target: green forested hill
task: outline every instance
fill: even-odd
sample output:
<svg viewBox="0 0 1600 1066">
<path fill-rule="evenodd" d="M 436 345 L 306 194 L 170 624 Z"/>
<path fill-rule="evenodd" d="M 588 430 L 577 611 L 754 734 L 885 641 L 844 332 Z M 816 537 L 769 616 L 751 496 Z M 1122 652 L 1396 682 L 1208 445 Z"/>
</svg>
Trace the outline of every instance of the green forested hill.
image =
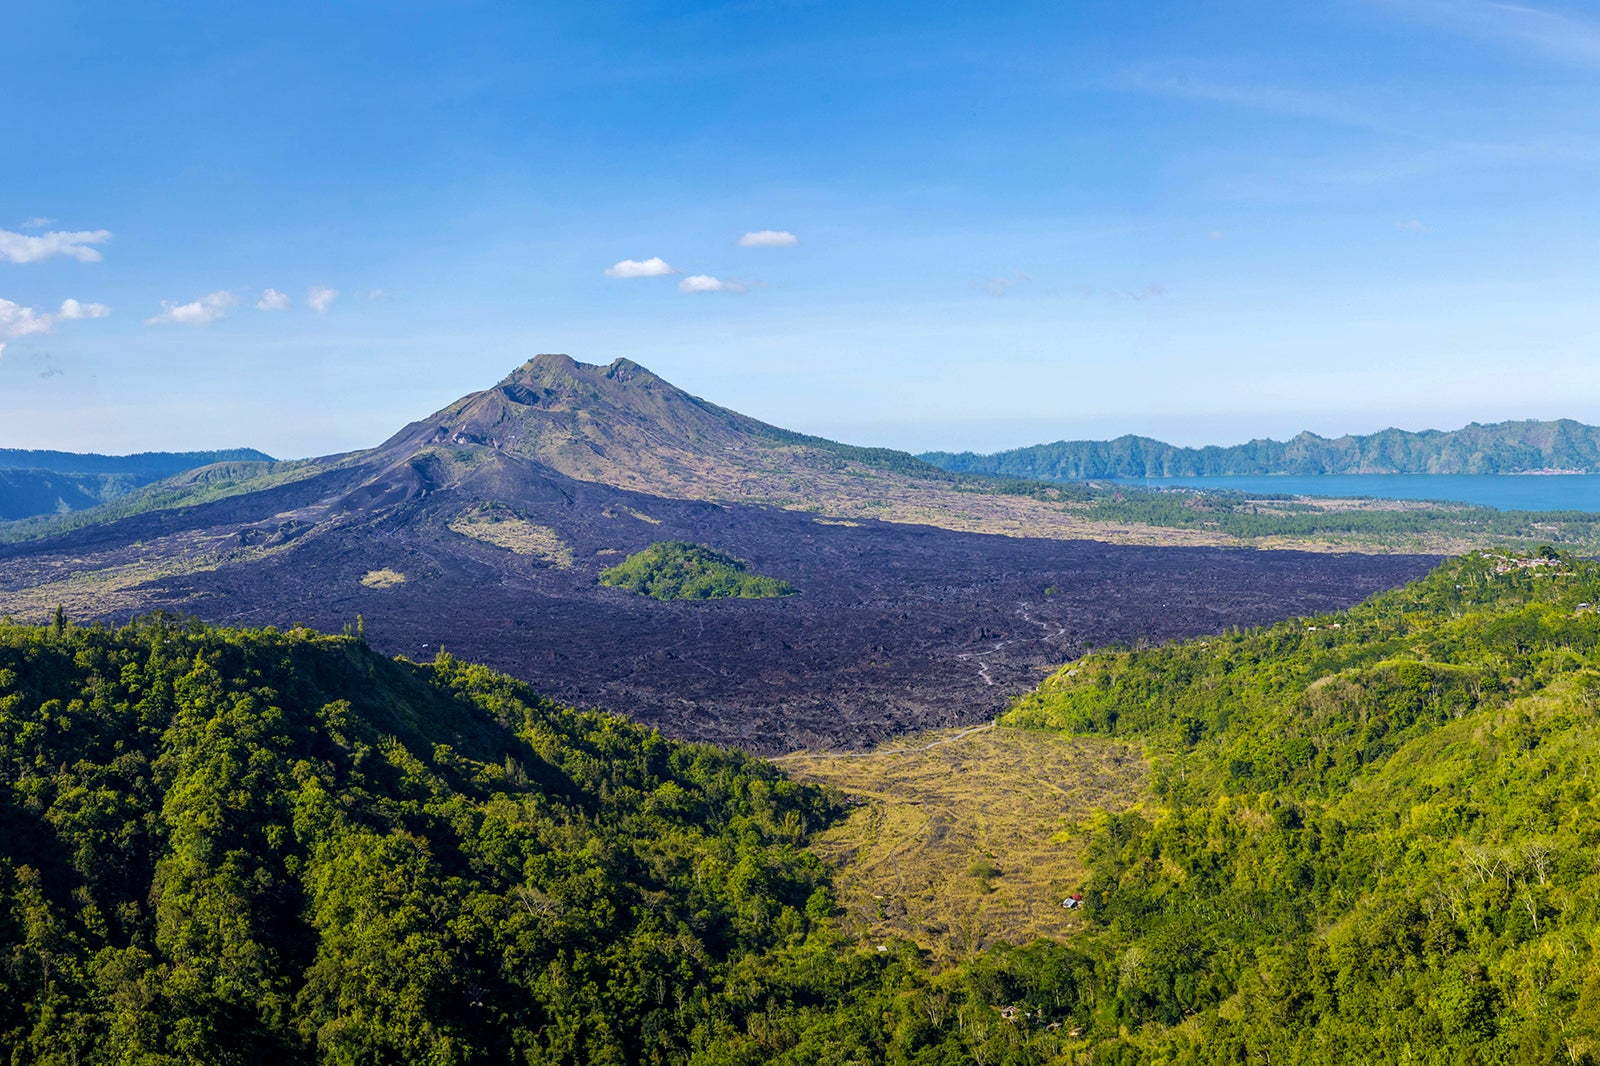
<svg viewBox="0 0 1600 1066">
<path fill-rule="evenodd" d="M 617 1063 L 679 1061 L 747 1014 L 753 1000 L 724 990 L 739 966 L 785 950 L 804 955 L 809 930 L 829 908 L 820 865 L 796 846 L 829 809 L 826 798 L 746 756 L 676 744 L 615 717 L 561 710 L 501 676 L 445 658 L 429 667 L 382 659 L 354 637 L 214 630 L 157 618 L 121 630 L 0 628 L 0 1041 L 9 1062 Z"/>
<path fill-rule="evenodd" d="M 1088 942 L 1101 978 L 1095 1009 L 1135 1027 L 1134 1045 L 1155 1061 L 1590 1062 L 1600 1050 L 1600 617 L 1600 567 L 1567 559 L 1475 554 L 1346 613 L 1155 649 L 1102 653 L 1069 666 L 1012 711 L 1011 724 L 1140 738 L 1157 760 L 1155 799 L 1144 811 L 1100 819 L 1090 842 L 1095 874 L 1084 895 L 1097 932 Z"/>
<path fill-rule="evenodd" d="M 1179 447 L 1151 438 L 1127 435 L 1108 441 L 1059 441 L 990 454 L 930 452 L 917 457 L 949 471 L 1059 480 L 1094 478 L 1290 474 L 1381 474 L 1388 473 L 1477 474 L 1510 473 L 1550 469 L 1600 472 L 1600 428 L 1568 420 L 1473 424 L 1457 430 L 1408 432 L 1397 429 L 1328 439 L 1306 431 L 1285 442 L 1263 439 L 1233 446 Z"/>
</svg>

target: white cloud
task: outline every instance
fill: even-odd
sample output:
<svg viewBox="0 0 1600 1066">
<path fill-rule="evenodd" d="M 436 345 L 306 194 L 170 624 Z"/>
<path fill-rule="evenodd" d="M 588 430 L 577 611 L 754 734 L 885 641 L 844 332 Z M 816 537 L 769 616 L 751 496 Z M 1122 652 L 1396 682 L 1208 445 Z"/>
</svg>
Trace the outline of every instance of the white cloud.
<svg viewBox="0 0 1600 1066">
<path fill-rule="evenodd" d="M 176 304 L 170 301 L 161 301 L 162 313 L 146 320 L 147 325 L 170 323 L 194 325 L 214 322 L 226 316 L 226 311 L 237 303 L 237 297 L 229 291 L 218 291 L 184 304 Z"/>
<path fill-rule="evenodd" d="M 1402 232 L 1417 233 L 1421 233 L 1426 232 L 1427 228 L 1425 224 L 1415 219 L 1396 223 L 1396 228 Z"/>
<path fill-rule="evenodd" d="M 764 230 L 747 232 L 738 239 L 737 244 L 741 247 L 788 247 L 798 244 L 798 239 L 794 234 L 787 231 Z"/>
<path fill-rule="evenodd" d="M 279 311 L 288 309 L 291 304 L 291 299 L 287 294 L 273 288 L 267 288 L 255 305 L 258 310 L 267 311 Z"/>
<path fill-rule="evenodd" d="M 38 313 L 33 308 L 20 305 L 0 297 L 0 339 L 7 340 L 29 335 L 50 332 L 54 326 L 54 316 Z"/>
<path fill-rule="evenodd" d="M 313 286 L 307 290 L 305 300 L 308 305 L 319 313 L 326 313 L 340 293 L 337 289 L 320 286 Z"/>
<path fill-rule="evenodd" d="M 34 334 L 45 334 L 53 332 L 58 322 L 63 321 L 106 317 L 112 312 L 106 305 L 95 303 L 82 303 L 74 299 L 65 300 L 57 313 L 40 313 L 33 308 L 23 306 L 5 299 L 0 299 L 0 354 L 4 351 L 5 341 Z"/>
<path fill-rule="evenodd" d="M 107 230 L 69 232 L 56 230 L 36 237 L 0 229 L 0 260 L 18 264 L 32 263 L 60 255 L 76 259 L 82 262 L 97 262 L 103 259 L 102 253 L 89 245 L 103 243 L 113 236 Z"/>
<path fill-rule="evenodd" d="M 626 259 L 618 262 L 604 271 L 606 277 L 625 279 L 671 275 L 680 272 L 659 257 L 653 257 L 646 260 L 638 260 Z"/>
<path fill-rule="evenodd" d="M 42 229 L 55 223 L 55 219 L 47 217 L 32 217 L 22 222 L 19 228 L 26 229 Z"/>
<path fill-rule="evenodd" d="M 69 298 L 63 302 L 60 308 L 58 317 L 62 320 L 98 319 L 110 316 L 111 310 L 107 305 L 97 303 L 82 303 L 78 300 Z"/>
<path fill-rule="evenodd" d="M 678 287 L 681 292 L 689 294 L 714 293 L 746 293 L 749 287 L 736 281 L 719 279 L 709 275 L 692 275 L 680 280 Z"/>
</svg>

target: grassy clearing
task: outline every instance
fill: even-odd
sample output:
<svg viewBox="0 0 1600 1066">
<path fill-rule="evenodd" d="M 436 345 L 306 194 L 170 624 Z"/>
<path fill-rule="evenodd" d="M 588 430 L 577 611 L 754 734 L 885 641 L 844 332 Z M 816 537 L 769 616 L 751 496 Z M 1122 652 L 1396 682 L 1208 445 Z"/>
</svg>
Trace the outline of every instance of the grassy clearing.
<svg viewBox="0 0 1600 1066">
<path fill-rule="evenodd" d="M 572 549 L 553 529 L 533 523 L 506 508 L 492 505 L 483 505 L 460 515 L 448 524 L 453 532 L 504 548 L 518 554 L 539 559 L 559 569 L 569 569 L 575 564 Z"/>
<path fill-rule="evenodd" d="M 814 850 L 837 869 L 838 894 L 850 928 L 864 938 L 904 937 L 925 947 L 944 963 L 968 957 L 996 942 L 1024 943 L 1039 936 L 1066 937 L 1082 927 L 1080 913 L 1060 906 L 1083 878 L 1081 829 L 1101 810 L 1123 811 L 1144 797 L 1147 767 L 1140 751 L 1115 741 L 1001 727 L 977 732 L 944 730 L 900 741 L 862 757 L 799 753 L 777 760 L 796 779 L 839 786 L 859 805 L 849 817 L 814 840 Z"/>
<path fill-rule="evenodd" d="M 365 587 L 376 589 L 384 589 L 396 587 L 407 582 L 406 574 L 387 568 L 367 572 L 359 581 Z"/>
</svg>

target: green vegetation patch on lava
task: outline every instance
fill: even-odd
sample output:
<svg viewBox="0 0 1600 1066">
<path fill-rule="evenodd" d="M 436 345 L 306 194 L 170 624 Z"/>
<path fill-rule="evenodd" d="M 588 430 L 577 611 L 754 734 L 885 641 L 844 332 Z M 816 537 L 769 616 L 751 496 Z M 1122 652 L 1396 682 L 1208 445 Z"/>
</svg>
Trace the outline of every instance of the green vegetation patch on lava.
<svg viewBox="0 0 1600 1066">
<path fill-rule="evenodd" d="M 626 589 L 661 600 L 698 600 L 724 598 L 769 598 L 794 594 L 797 590 L 786 582 L 753 573 L 748 563 L 724 552 L 683 541 L 662 541 L 632 555 L 617 565 L 601 572 L 600 584 Z"/>
</svg>

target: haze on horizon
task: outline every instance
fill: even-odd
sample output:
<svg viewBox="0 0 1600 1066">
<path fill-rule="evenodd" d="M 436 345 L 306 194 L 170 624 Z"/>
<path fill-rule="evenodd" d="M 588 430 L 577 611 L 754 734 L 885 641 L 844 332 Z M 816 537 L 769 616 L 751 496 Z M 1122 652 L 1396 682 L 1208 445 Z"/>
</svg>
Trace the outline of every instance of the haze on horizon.
<svg viewBox="0 0 1600 1066">
<path fill-rule="evenodd" d="M 24 0 L 0 40 L 0 97 L 13 102 L 0 209 L 0 446 L 117 452 L 249 446 L 287 457 L 363 448 L 464 393 L 488 386 L 535 352 L 564 352 L 591 364 L 627 356 L 693 393 L 786 428 L 907 449 L 981 450 L 1133 432 L 1187 445 L 1540 417 L 1600 422 L 1600 376 L 1590 372 L 1600 330 L 1600 224 L 1591 194 L 1600 160 L 1600 16 L 1576 4 L 1435 0 L 1341 0 L 1325 5 L 1012 5 L 1005 10 L 877 8 L 833 3 L 620 5 L 604 11 L 547 4 L 280 5 L 229 10 Z"/>
</svg>

